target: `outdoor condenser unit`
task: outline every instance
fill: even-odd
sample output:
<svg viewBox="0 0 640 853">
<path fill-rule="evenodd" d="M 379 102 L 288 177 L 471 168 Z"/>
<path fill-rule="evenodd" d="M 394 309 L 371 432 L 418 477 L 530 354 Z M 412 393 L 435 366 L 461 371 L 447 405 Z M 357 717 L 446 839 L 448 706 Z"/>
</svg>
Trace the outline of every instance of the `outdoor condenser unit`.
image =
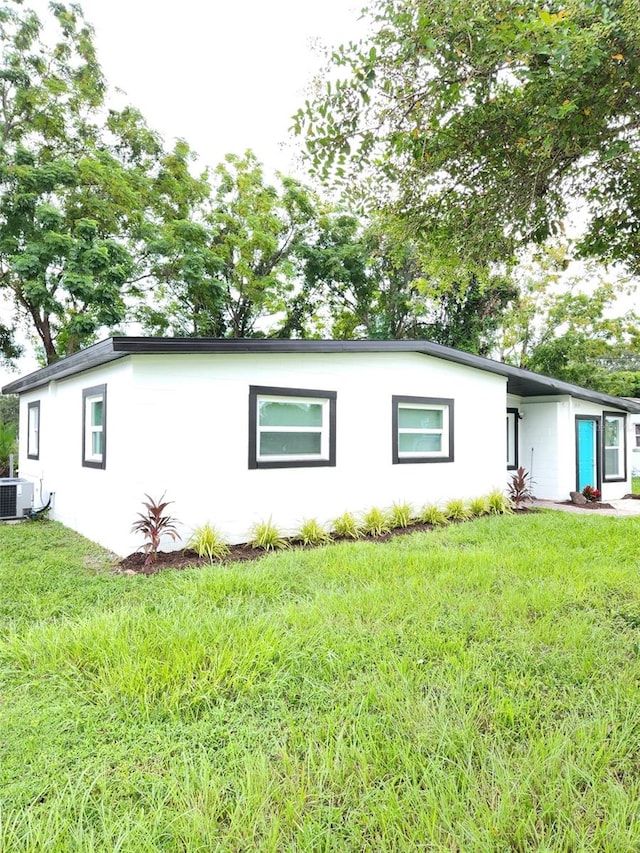
<svg viewBox="0 0 640 853">
<path fill-rule="evenodd" d="M 21 518 L 28 515 L 32 507 L 33 499 L 33 483 L 27 480 L 20 478 L 0 478 L 0 520 L 9 519 Z"/>
</svg>

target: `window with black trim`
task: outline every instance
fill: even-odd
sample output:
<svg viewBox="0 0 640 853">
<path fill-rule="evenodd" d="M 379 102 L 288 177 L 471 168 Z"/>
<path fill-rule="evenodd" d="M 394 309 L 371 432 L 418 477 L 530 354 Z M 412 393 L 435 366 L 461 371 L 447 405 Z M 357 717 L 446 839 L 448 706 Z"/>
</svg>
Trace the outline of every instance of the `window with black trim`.
<svg viewBox="0 0 640 853">
<path fill-rule="evenodd" d="M 107 437 L 106 422 L 107 388 L 105 384 L 82 390 L 83 402 L 83 443 L 82 462 L 83 466 L 104 469 L 106 464 L 106 443 Z"/>
<path fill-rule="evenodd" d="M 336 466 L 336 392 L 331 391 L 261 386 L 249 386 L 249 469 L 266 468 Z"/>
<path fill-rule="evenodd" d="M 39 459 L 40 425 L 40 401 L 36 401 L 28 404 L 27 425 L 27 458 L 32 459 Z"/>
<path fill-rule="evenodd" d="M 604 481 L 622 481 L 626 479 L 626 414 L 603 412 L 604 423 L 603 434 Z"/>
<path fill-rule="evenodd" d="M 635 426 L 635 445 L 636 447 L 640 447 L 640 424 L 636 423 Z"/>
<path fill-rule="evenodd" d="M 454 458 L 454 400 L 446 398 L 427 398 L 393 395 L 392 403 L 393 464 L 424 462 L 451 462 Z"/>
<path fill-rule="evenodd" d="M 518 468 L 518 432 L 519 410 L 516 408 L 507 408 L 506 421 L 507 457 L 507 470 L 514 470 Z"/>
</svg>

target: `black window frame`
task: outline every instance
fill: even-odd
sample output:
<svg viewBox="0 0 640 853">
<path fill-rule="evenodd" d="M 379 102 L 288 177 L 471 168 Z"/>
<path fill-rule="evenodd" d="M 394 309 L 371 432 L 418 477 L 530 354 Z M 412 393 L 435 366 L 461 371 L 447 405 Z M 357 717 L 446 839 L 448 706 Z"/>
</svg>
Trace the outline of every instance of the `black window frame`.
<svg viewBox="0 0 640 853">
<path fill-rule="evenodd" d="M 248 457 L 248 466 L 250 470 L 285 468 L 318 467 L 336 467 L 336 427 L 337 391 L 269 386 L 258 386 L 250 385 L 249 390 Z M 258 458 L 257 438 L 258 434 L 257 414 L 258 406 L 258 399 L 264 396 L 271 396 L 295 399 L 300 398 L 306 399 L 311 398 L 327 400 L 329 405 L 328 442 L 328 458 L 322 459 L 315 458 L 269 461 Z"/>
<path fill-rule="evenodd" d="M 95 469 L 106 469 L 107 442 L 107 384 L 100 384 L 82 390 L 82 466 Z M 91 397 L 96 397 L 102 396 L 103 405 L 102 444 L 102 457 L 100 461 L 91 459 L 87 459 L 86 454 L 87 424 L 86 420 L 87 412 L 87 399 Z"/>
<path fill-rule="evenodd" d="M 627 414 L 622 412 L 610 411 L 603 411 L 602 416 L 602 432 L 601 436 L 602 446 L 602 479 L 603 483 L 623 482 L 627 480 L 627 455 L 628 451 L 627 444 Z M 605 444 L 606 428 L 606 421 L 607 417 L 614 417 L 622 420 L 622 427 L 621 431 L 622 437 L 622 445 L 621 449 L 623 465 L 622 464 L 623 474 L 616 476 L 607 476 L 606 463 L 606 448 Z"/>
<path fill-rule="evenodd" d="M 519 466 L 519 422 L 520 416 L 518 407 L 507 407 L 506 411 L 507 413 L 507 451 L 508 451 L 508 432 L 509 426 L 508 415 L 511 414 L 514 416 L 514 454 L 515 464 L 509 464 L 508 457 L 508 452 L 507 454 L 507 470 L 517 470 Z"/>
<path fill-rule="evenodd" d="M 454 461 L 454 399 L 450 398 L 430 397 L 421 397 L 401 395 L 392 395 L 392 464 L 450 463 Z M 430 405 L 448 408 L 448 456 L 400 456 L 398 444 L 399 436 L 398 414 L 400 405 L 405 403 L 413 404 L 426 407 Z"/>
<path fill-rule="evenodd" d="M 27 459 L 37 460 L 41 457 L 39 453 L 40 445 L 41 417 L 41 411 L 40 400 L 28 403 L 27 412 Z M 32 452 L 31 441 L 31 433 L 32 413 L 37 411 L 37 420 L 38 424 L 36 434 L 36 447 L 35 452 Z"/>
</svg>

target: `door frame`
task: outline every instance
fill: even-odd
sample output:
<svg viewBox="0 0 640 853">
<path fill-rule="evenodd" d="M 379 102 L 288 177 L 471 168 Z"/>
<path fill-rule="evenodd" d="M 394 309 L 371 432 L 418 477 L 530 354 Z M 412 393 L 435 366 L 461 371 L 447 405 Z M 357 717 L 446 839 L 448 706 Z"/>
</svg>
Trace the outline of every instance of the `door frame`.
<svg viewBox="0 0 640 853">
<path fill-rule="evenodd" d="M 579 423 L 582 421 L 589 421 L 595 423 L 595 451 L 596 483 L 590 484 L 601 492 L 602 486 L 602 416 L 598 415 L 575 415 L 575 482 L 577 491 L 581 491 L 580 486 L 579 433 Z"/>
</svg>

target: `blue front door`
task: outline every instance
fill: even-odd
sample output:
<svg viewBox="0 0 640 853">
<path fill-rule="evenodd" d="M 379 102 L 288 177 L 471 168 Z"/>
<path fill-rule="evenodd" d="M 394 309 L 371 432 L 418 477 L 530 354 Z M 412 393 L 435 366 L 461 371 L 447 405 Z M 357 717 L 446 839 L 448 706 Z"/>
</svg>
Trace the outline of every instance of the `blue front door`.
<svg viewBox="0 0 640 853">
<path fill-rule="evenodd" d="M 577 490 L 582 491 L 587 484 L 597 489 L 598 483 L 597 420 L 588 418 L 579 418 L 577 422 Z"/>
</svg>

